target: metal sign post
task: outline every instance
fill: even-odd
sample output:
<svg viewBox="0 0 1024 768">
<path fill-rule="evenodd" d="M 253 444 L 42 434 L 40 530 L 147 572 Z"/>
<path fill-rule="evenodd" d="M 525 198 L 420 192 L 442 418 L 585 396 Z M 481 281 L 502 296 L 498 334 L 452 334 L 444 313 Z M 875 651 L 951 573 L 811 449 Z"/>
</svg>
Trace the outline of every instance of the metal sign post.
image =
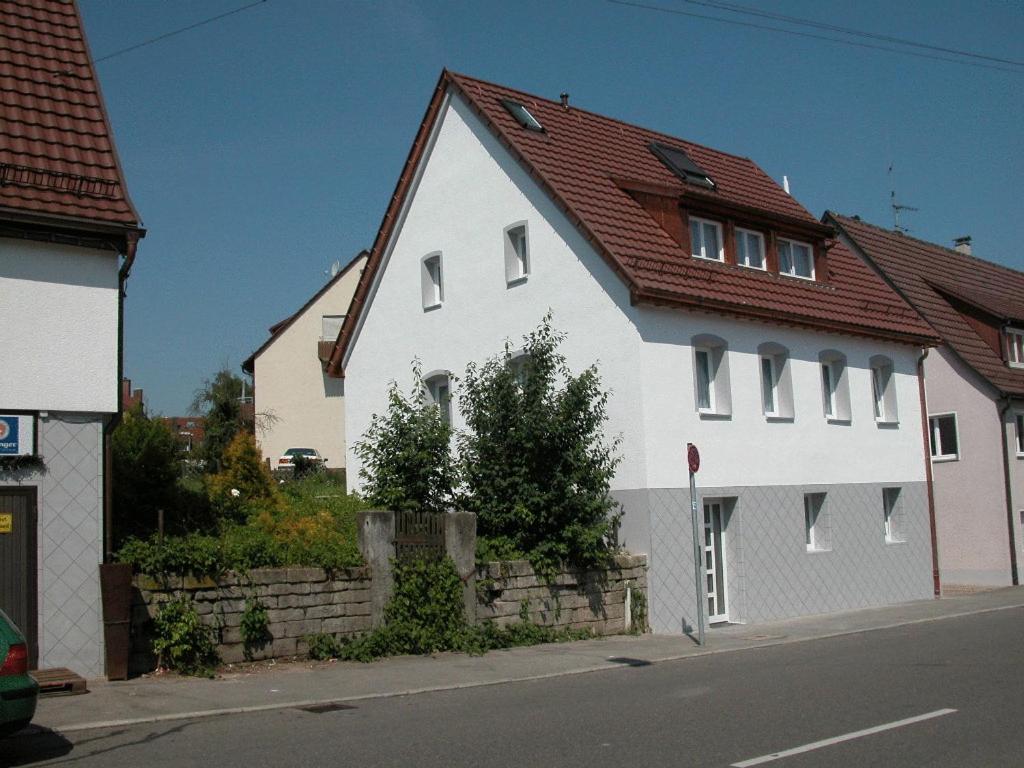
<svg viewBox="0 0 1024 768">
<path fill-rule="evenodd" d="M 697 447 L 691 443 L 687 443 L 687 457 L 689 473 L 692 530 L 694 558 L 698 635 L 698 644 L 702 647 L 705 643 L 705 633 L 703 583 L 702 573 L 704 569 L 701 554 L 701 539 L 699 531 L 698 508 L 695 479 L 695 475 L 700 465 L 700 456 Z"/>
</svg>

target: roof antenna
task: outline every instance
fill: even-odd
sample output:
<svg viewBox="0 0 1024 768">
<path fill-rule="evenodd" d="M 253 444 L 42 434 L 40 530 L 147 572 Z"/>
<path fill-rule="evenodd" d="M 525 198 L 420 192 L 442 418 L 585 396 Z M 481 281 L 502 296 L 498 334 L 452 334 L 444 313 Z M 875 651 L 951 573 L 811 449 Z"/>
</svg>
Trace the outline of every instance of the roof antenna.
<svg viewBox="0 0 1024 768">
<path fill-rule="evenodd" d="M 894 227 L 894 231 L 901 233 L 909 233 L 909 228 L 902 226 L 900 222 L 900 215 L 901 211 L 919 211 L 918 208 L 897 202 L 895 190 L 895 185 L 892 181 L 894 164 L 890 163 L 888 171 L 892 185 L 890 196 L 890 203 L 893 214 Z"/>
</svg>

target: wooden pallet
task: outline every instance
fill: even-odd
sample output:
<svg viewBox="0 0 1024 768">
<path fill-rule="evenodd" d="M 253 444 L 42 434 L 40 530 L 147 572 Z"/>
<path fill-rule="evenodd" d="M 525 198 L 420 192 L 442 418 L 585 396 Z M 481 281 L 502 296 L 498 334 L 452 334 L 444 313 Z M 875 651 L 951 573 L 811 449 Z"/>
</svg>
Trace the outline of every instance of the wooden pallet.
<svg viewBox="0 0 1024 768">
<path fill-rule="evenodd" d="M 29 673 L 40 686 L 40 695 L 74 695 L 88 693 L 86 680 L 77 674 L 66 668 L 53 668 L 55 669 L 34 670 Z"/>
</svg>

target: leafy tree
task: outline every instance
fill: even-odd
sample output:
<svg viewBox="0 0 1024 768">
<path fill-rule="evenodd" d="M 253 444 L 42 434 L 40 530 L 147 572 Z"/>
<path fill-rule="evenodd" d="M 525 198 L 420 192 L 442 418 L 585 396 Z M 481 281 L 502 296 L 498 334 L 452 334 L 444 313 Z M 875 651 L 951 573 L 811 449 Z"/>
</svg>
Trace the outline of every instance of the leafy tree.
<svg viewBox="0 0 1024 768">
<path fill-rule="evenodd" d="M 238 431 L 223 453 L 221 462 L 222 470 L 208 479 L 208 489 L 211 503 L 221 516 L 241 522 L 247 515 L 246 510 L 253 510 L 272 502 L 276 499 L 276 487 L 256 445 L 253 435 L 245 431 Z"/>
<path fill-rule="evenodd" d="M 244 430 L 253 432 L 252 420 L 246 416 L 242 408 L 243 380 L 225 368 L 216 373 L 212 379 L 207 379 L 196 392 L 191 407 L 192 413 L 203 414 L 205 418 L 205 437 L 200 453 L 208 472 L 216 472 L 220 470 L 220 464 L 224 450 L 238 432 Z"/>
<path fill-rule="evenodd" d="M 360 477 L 363 481 L 363 491 L 372 506 L 399 511 L 445 512 L 451 504 L 455 477 L 450 448 L 451 428 L 442 418 L 439 408 L 428 400 L 418 365 L 414 364 L 415 385 L 410 397 L 405 397 L 394 382 L 389 386 L 387 411 L 383 415 L 373 414 L 369 428 L 361 441 L 355 444 L 354 451 L 361 461 Z"/>
<path fill-rule="evenodd" d="M 113 523 L 116 546 L 128 536 L 143 536 L 157 529 L 157 509 L 175 509 L 178 499 L 177 482 L 180 472 L 178 443 L 172 430 L 159 419 L 149 419 L 139 407 L 125 413 L 121 422 L 113 432 L 112 439 L 113 487 Z"/>
<path fill-rule="evenodd" d="M 596 365 L 573 376 L 557 349 L 564 336 L 552 329 L 550 313 L 538 329 L 524 337 L 525 356 L 514 360 L 509 349 L 480 366 L 469 364 L 463 381 L 460 403 L 469 430 L 459 436 L 461 478 L 465 488 L 464 506 L 478 515 L 478 532 L 495 552 L 523 552 L 542 570 L 551 569 L 564 562 L 583 566 L 601 561 L 609 551 L 608 541 L 618 518 L 617 506 L 610 494 L 610 483 L 619 460 L 617 439 L 609 445 L 603 439 L 608 394 L 602 390 Z"/>
</svg>

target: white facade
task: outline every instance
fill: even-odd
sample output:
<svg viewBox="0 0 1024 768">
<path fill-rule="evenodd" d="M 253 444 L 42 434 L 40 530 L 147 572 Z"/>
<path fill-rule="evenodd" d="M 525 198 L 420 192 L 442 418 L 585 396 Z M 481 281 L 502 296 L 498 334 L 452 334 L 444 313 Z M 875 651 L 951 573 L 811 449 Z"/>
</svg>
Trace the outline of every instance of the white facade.
<svg viewBox="0 0 1024 768">
<path fill-rule="evenodd" d="M 254 357 L 255 405 L 257 416 L 257 436 L 264 459 L 270 459 L 272 468 L 287 448 L 315 448 L 326 459 L 328 468 L 345 467 L 345 437 L 344 380 L 326 376 L 318 355 L 318 342 L 335 340 L 336 321 L 327 320 L 328 337 L 324 336 L 324 318 L 340 318 L 346 314 L 367 258 L 360 256 L 321 293 L 268 342 Z"/>
<path fill-rule="evenodd" d="M 917 350 L 911 347 L 694 312 L 631 305 L 627 287 L 542 190 L 456 94 L 442 108 L 371 291 L 344 364 L 349 438 L 348 483 L 357 489 L 359 464 L 350 446 L 367 429 L 372 414 L 385 410 L 387 382 L 396 379 L 406 392 L 412 386 L 411 361 L 418 358 L 424 373 L 446 369 L 458 377 L 470 361 L 481 361 L 501 351 L 507 339 L 514 350 L 550 309 L 554 327 L 568 335 L 561 349 L 575 371 L 597 361 L 604 388 L 610 391 L 608 437 L 621 436 L 621 462 L 612 487 L 626 511 L 622 530 L 628 547 L 651 555 L 651 618 L 656 631 L 680 632 L 692 625 L 694 593 L 685 454 L 686 442 L 698 443 L 703 459 L 699 487 L 724 498 L 735 522 L 726 542 L 740 565 L 739 511 L 754 529 L 765 504 L 797 504 L 779 513 L 794 545 L 780 544 L 776 556 L 801 560 L 793 568 L 799 578 L 818 582 L 814 598 L 765 608 L 756 590 L 743 591 L 751 619 L 898 601 L 930 595 L 930 555 L 924 499 L 925 462 L 916 374 Z M 804 564 L 802 489 L 841 488 L 857 509 L 856 556 L 837 541 L 836 552 Z M 710 335 L 726 343 L 729 416 L 698 414 L 694 387 L 693 338 Z M 787 348 L 794 409 L 792 419 L 767 419 L 763 413 L 758 347 L 768 341 Z M 819 355 L 829 349 L 844 354 L 851 419 L 830 423 L 824 416 Z M 910 546 L 887 547 L 882 534 L 882 484 L 907 485 Z M 874 419 L 869 359 L 880 354 L 891 360 L 899 422 L 880 425 Z M 507 281 L 504 230 L 519 221 L 528 223 L 529 273 L 525 280 Z M 425 309 L 423 259 L 441 253 L 443 292 L 440 306 Z M 829 584 L 813 574 L 821 567 L 858 585 L 847 600 L 829 602 Z M 870 583 L 856 580 L 861 558 L 877 563 L 883 574 Z M 777 487 L 760 508 L 747 491 Z M 748 556 L 747 580 L 764 580 Z M 900 575 L 876 587 L 887 567 Z"/>
<path fill-rule="evenodd" d="M 118 255 L 114 252 L 22 240 L 0 239 L 0 302 L 5 316 L 0 331 L 4 361 L 0 368 L 0 407 L 11 409 L 112 412 L 118 411 Z"/>
</svg>

